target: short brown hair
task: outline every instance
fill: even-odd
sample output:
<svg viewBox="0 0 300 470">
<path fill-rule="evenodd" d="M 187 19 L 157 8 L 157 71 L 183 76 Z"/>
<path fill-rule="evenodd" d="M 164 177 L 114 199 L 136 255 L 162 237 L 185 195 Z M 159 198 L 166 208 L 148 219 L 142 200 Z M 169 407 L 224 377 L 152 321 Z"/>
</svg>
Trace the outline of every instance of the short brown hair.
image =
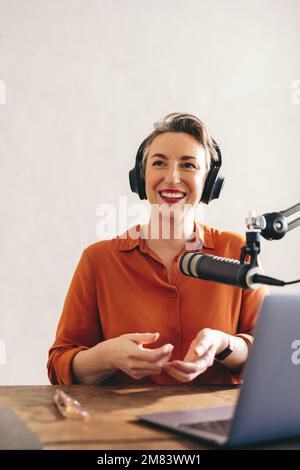
<svg viewBox="0 0 300 470">
<path fill-rule="evenodd" d="M 190 114 L 174 112 L 169 114 L 162 119 L 154 123 L 154 130 L 146 139 L 146 141 L 143 154 L 142 163 L 143 176 L 145 176 L 145 171 L 149 148 L 154 139 L 160 134 L 168 132 L 182 132 L 191 135 L 197 139 L 204 148 L 211 161 L 212 160 L 218 160 L 218 156 L 214 145 L 213 140 L 204 123 L 194 115 Z"/>
</svg>

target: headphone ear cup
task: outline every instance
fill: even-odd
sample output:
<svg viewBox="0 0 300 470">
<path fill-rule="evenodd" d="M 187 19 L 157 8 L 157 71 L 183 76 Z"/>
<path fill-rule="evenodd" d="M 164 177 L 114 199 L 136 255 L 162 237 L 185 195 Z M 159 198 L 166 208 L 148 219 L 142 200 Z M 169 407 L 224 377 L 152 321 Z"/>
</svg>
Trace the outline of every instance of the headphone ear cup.
<svg viewBox="0 0 300 470">
<path fill-rule="evenodd" d="M 220 168 L 219 166 L 213 166 L 210 170 L 206 179 L 206 180 L 200 201 L 201 202 L 207 204 L 209 204 L 210 201 L 219 197 L 220 193 L 224 183 L 224 177 L 220 176 L 218 176 Z"/>
<path fill-rule="evenodd" d="M 129 180 L 131 191 L 137 194 L 141 200 L 143 199 L 147 199 L 146 195 L 144 178 L 143 177 L 142 172 L 141 165 L 138 163 L 134 168 L 129 171 Z"/>
<path fill-rule="evenodd" d="M 147 199 L 145 187 L 145 181 L 143 176 L 142 165 L 140 160 L 136 167 L 136 175 L 137 187 L 138 191 L 137 192 L 141 200 L 146 199 Z"/>
<path fill-rule="evenodd" d="M 134 168 L 129 171 L 129 179 L 130 187 L 132 192 L 137 193 L 140 199 L 147 199 L 145 188 L 145 183 L 143 175 L 142 166 L 143 151 L 145 146 L 146 140 L 144 140 L 140 146 L 136 155 L 135 164 Z"/>
<path fill-rule="evenodd" d="M 219 198 L 222 188 L 223 189 L 225 180 L 223 176 L 218 176 L 217 180 L 216 180 L 212 190 L 211 196 L 210 200 L 217 199 Z"/>
<path fill-rule="evenodd" d="M 216 141 L 212 139 L 218 158 L 217 161 L 212 160 L 210 169 L 208 173 L 202 194 L 200 201 L 208 205 L 210 201 L 214 199 L 218 199 L 222 188 L 224 184 L 224 177 L 218 175 L 222 164 L 222 157 L 220 149 Z"/>
<path fill-rule="evenodd" d="M 135 173 L 135 168 L 134 168 L 129 171 L 129 179 L 130 187 L 132 192 L 136 193 L 138 192 L 137 187 Z"/>
</svg>

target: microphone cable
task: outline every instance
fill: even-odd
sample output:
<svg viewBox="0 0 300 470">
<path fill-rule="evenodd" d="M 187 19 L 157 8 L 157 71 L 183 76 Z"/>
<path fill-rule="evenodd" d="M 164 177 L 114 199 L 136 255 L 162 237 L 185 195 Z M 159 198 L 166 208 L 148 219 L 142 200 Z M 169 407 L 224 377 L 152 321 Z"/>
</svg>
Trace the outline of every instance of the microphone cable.
<svg viewBox="0 0 300 470">
<path fill-rule="evenodd" d="M 259 274 L 254 274 L 252 279 L 254 283 L 265 284 L 267 285 L 282 286 L 288 285 L 295 284 L 300 282 L 300 279 L 292 281 L 287 282 L 280 280 L 267 276 Z"/>
</svg>

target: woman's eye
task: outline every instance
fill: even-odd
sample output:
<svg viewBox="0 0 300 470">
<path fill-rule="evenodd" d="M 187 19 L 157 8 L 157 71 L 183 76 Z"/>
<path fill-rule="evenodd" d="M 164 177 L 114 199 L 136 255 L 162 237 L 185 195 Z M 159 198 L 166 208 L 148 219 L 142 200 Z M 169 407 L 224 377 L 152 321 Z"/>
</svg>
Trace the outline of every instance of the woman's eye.
<svg viewBox="0 0 300 470">
<path fill-rule="evenodd" d="M 161 160 L 156 160 L 158 161 L 153 162 L 153 166 L 161 166 L 161 164 L 165 163 Z"/>
<path fill-rule="evenodd" d="M 196 169 L 196 166 L 193 164 L 189 162 L 185 162 L 184 165 L 186 168 L 192 168 Z M 191 166 L 186 166 L 186 165 L 190 165 Z"/>
<path fill-rule="evenodd" d="M 183 165 L 184 168 L 191 169 L 196 169 L 196 166 L 190 162 L 184 162 Z M 156 166 L 160 167 L 166 164 L 163 160 L 158 160 L 153 162 L 152 166 Z"/>
</svg>

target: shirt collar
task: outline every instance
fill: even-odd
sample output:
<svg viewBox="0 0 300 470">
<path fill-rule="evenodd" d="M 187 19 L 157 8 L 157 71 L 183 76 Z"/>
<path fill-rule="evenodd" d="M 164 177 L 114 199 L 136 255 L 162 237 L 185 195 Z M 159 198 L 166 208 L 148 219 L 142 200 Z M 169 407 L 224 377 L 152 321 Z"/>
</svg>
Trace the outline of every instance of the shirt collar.
<svg viewBox="0 0 300 470">
<path fill-rule="evenodd" d="M 144 240 L 141 236 L 141 225 L 137 224 L 124 232 L 121 236 L 117 236 L 118 246 L 118 251 L 129 251 L 139 246 L 139 247 L 144 246 Z M 190 250 L 201 249 L 202 245 L 203 236 L 204 234 L 204 242 L 203 249 L 214 249 L 215 247 L 214 241 L 212 233 L 212 228 L 198 221 L 194 221 L 194 232 L 196 232 L 196 235 L 192 241 L 190 242 L 191 246 Z"/>
</svg>

